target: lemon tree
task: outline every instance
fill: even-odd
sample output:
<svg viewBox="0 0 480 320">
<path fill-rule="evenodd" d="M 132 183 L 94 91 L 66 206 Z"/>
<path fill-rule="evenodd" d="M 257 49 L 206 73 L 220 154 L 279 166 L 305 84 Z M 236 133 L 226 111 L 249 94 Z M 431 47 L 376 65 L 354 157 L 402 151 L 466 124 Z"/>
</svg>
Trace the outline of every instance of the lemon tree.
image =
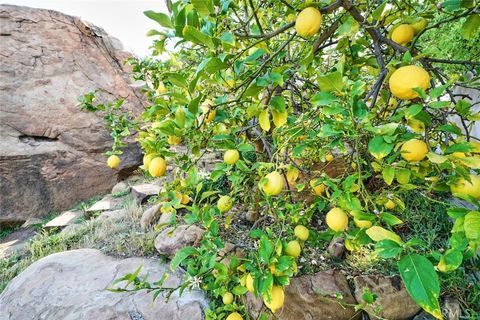
<svg viewBox="0 0 480 320">
<path fill-rule="evenodd" d="M 148 11 L 144 14 L 159 24 L 159 28 L 148 33 L 154 38 L 151 58 L 129 60 L 135 80 L 144 82 L 143 92 L 150 103 L 141 116 L 135 119 L 121 113 L 121 102 L 96 104 L 93 92 L 83 97 L 82 106 L 85 110 L 103 112 L 114 139 L 113 153 L 121 160 L 121 140 L 134 133 L 145 153 L 143 169 L 146 175 L 163 176 L 168 165 L 172 165 L 174 178 L 156 198 L 166 212 L 176 213 L 175 222 L 201 225 L 206 231 L 199 246 L 182 248 L 171 262 L 172 269 L 182 267 L 187 274 L 179 289 L 198 287 L 207 292 L 212 302 L 207 311 L 208 319 L 247 319 L 244 296 L 248 293 L 262 299 L 272 313 L 281 309 L 285 301 L 285 288 L 299 270 L 300 256 L 338 236 L 345 238 L 346 249 L 352 254 L 363 250 L 393 263 L 413 300 L 436 318 L 441 319 L 440 302 L 443 274 L 474 265 L 479 244 L 479 138 L 474 133 L 480 119 L 471 95 L 455 93 L 458 88 L 479 88 L 478 8 L 473 1 L 369 1 L 361 3 L 346 0 L 304 1 L 274 1 L 184 0 L 168 2 L 168 13 Z M 405 231 L 405 195 L 412 191 L 419 197 L 441 202 L 453 195 L 471 203 L 476 210 L 452 207 L 447 211 L 453 222 L 448 247 L 438 250 L 429 248 Z M 239 212 L 254 212 L 257 219 L 235 237 L 228 231 L 243 227 L 237 224 Z M 197 163 L 211 154 L 224 159 L 205 173 Z M 225 259 L 218 254 L 230 241 L 242 251 Z M 437 47 L 434 38 L 449 39 L 450 47 Z M 441 28 L 457 28 L 459 34 L 437 33 Z M 159 292 L 165 290 L 159 282 L 147 288 Z M 131 277 L 138 289 L 147 286 L 141 280 Z"/>
</svg>

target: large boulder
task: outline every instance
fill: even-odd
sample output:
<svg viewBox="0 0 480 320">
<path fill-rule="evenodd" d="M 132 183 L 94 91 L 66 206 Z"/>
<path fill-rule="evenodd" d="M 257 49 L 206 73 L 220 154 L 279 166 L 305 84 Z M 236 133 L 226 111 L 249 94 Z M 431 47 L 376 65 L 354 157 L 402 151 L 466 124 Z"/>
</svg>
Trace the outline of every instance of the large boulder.
<svg viewBox="0 0 480 320">
<path fill-rule="evenodd" d="M 150 281 L 155 281 L 161 278 L 164 272 L 168 271 L 168 266 L 154 259 L 132 258 L 121 260 L 106 256 L 97 250 L 89 249 L 80 249 L 51 255 L 34 263 L 13 279 L 0 296 L 0 319 L 4 320 L 31 319 L 69 320 L 86 319 L 118 320 L 143 319 L 195 320 L 204 318 L 203 309 L 207 304 L 205 297 L 200 291 L 185 291 L 180 297 L 176 290 L 167 302 L 161 294 L 153 303 L 153 294 L 145 291 L 117 293 L 105 290 L 112 287 L 112 281 L 128 273 L 132 273 L 141 265 L 142 269 L 139 275 L 141 278 L 147 274 Z M 181 282 L 181 274 L 170 273 L 163 287 L 176 288 Z"/>
<path fill-rule="evenodd" d="M 103 116 L 80 111 L 77 105 L 81 95 L 98 88 L 100 101 L 111 101 L 121 97 L 125 99 L 124 107 L 137 115 L 143 110 L 142 96 L 131 86 L 129 72 L 122 62 L 130 55 L 122 50 L 121 42 L 107 35 L 104 31 L 77 18 L 54 11 L 9 5 L 0 5 L 0 102 L 0 192 L 1 196 L 0 215 L 0 226 L 9 223 L 19 223 L 33 217 L 38 217 L 48 212 L 68 209 L 76 202 L 110 190 L 120 178 L 129 174 L 141 162 L 141 151 L 135 143 L 129 143 L 122 157 L 122 163 L 118 171 L 107 168 L 104 152 L 112 146 L 112 139 L 103 124 Z"/>
</svg>

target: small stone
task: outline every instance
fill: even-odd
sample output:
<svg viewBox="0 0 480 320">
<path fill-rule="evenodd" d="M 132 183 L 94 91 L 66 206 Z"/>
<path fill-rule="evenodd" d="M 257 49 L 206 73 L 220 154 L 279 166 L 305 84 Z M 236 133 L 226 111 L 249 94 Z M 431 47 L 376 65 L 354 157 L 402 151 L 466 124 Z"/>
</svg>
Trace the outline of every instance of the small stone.
<svg viewBox="0 0 480 320">
<path fill-rule="evenodd" d="M 137 202 L 137 203 L 141 204 L 150 197 L 156 195 L 158 195 L 161 189 L 162 188 L 158 185 L 154 184 L 139 184 L 141 185 L 136 185 L 131 187 L 131 192 Z"/>
<path fill-rule="evenodd" d="M 21 227 L 21 228 L 25 228 L 37 225 L 41 225 L 43 222 L 43 220 L 39 218 L 30 218 L 26 220 Z"/>
<path fill-rule="evenodd" d="M 65 227 L 59 234 L 59 235 L 64 237 L 69 236 L 75 233 L 75 232 L 84 225 L 80 224 L 73 224 Z"/>
<path fill-rule="evenodd" d="M 327 250 L 331 256 L 338 259 L 342 258 L 345 253 L 345 242 L 343 238 L 342 237 L 333 238 L 329 245 Z"/>
<path fill-rule="evenodd" d="M 275 313 L 274 319 L 280 320 L 303 319 L 340 320 L 354 320 L 359 318 L 360 313 L 355 310 L 354 306 L 356 303 L 355 299 L 352 295 L 345 276 L 339 272 L 334 270 L 328 270 L 319 272 L 313 275 L 308 275 L 292 278 L 289 285 L 284 287 L 285 293 L 285 303 L 283 307 Z M 263 303 L 261 298 L 256 298 L 250 292 L 247 296 L 247 309 L 253 319 L 257 319 Z"/>
<path fill-rule="evenodd" d="M 116 194 L 126 192 L 128 192 L 130 188 L 125 182 L 121 181 L 120 181 L 112 188 L 111 192 L 112 194 Z"/>
<path fill-rule="evenodd" d="M 160 229 L 171 224 L 171 220 L 172 218 L 175 214 L 171 212 L 165 212 L 160 215 L 160 218 L 157 224 L 156 223 L 156 227 L 160 228 Z"/>
<path fill-rule="evenodd" d="M 161 214 L 160 209 L 160 205 L 156 204 L 144 211 L 140 220 L 140 224 L 142 228 L 142 229 L 146 230 L 158 220 Z"/>
<path fill-rule="evenodd" d="M 252 210 L 245 212 L 245 218 L 247 221 L 254 222 L 258 220 L 259 218 L 259 213 L 256 211 L 250 211 Z"/>
<path fill-rule="evenodd" d="M 373 305 L 368 305 L 363 308 L 369 315 L 371 319 L 388 319 L 405 320 L 410 319 L 422 309 L 412 300 L 399 276 L 389 277 L 378 275 L 366 275 L 364 276 L 358 276 L 354 278 L 355 294 L 358 303 L 363 303 L 362 294 L 363 296 L 365 290 L 369 290 L 373 294 L 377 295 L 377 298 Z M 374 311 L 378 309 L 378 314 Z"/>
<path fill-rule="evenodd" d="M 169 257 L 173 257 L 177 251 L 186 246 L 196 246 L 202 238 L 205 230 L 198 227 L 194 225 L 181 225 L 176 228 L 170 227 L 165 229 L 156 237 L 154 245 L 157 251 L 161 254 L 165 255 Z"/>
<path fill-rule="evenodd" d="M 0 240 L 0 259 L 6 258 L 19 251 L 22 251 L 25 246 L 30 239 L 36 234 L 36 229 L 33 227 L 28 227 L 26 228 L 22 228 L 15 231 L 11 233 L 11 234 Z"/>
<path fill-rule="evenodd" d="M 59 228 L 61 228 L 77 223 L 77 220 L 84 216 L 83 212 L 79 211 L 66 211 L 57 217 L 47 223 L 43 226 L 44 229 Z"/>
<path fill-rule="evenodd" d="M 117 209 L 119 210 L 106 211 L 102 212 L 98 218 L 96 219 L 118 219 L 124 217 L 126 213 L 126 210 L 122 209 Z"/>
<path fill-rule="evenodd" d="M 446 320 L 459 320 L 459 319 L 461 315 L 461 308 L 459 303 L 458 300 L 452 297 L 446 297 L 443 302 L 442 311 L 443 315 L 444 315 Z"/>
<path fill-rule="evenodd" d="M 115 198 L 111 195 L 107 195 L 102 199 L 91 206 L 91 207 L 86 210 L 87 213 L 89 213 L 97 211 L 108 211 L 120 209 L 122 205 L 122 200 L 118 198 Z"/>
</svg>

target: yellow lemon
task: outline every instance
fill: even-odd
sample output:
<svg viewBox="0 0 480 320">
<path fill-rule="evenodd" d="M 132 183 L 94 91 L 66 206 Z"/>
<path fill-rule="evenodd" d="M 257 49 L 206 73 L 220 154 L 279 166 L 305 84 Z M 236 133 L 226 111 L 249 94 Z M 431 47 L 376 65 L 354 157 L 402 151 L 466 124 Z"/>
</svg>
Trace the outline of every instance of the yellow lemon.
<svg viewBox="0 0 480 320">
<path fill-rule="evenodd" d="M 333 155 L 329 153 L 329 155 L 328 153 L 325 157 L 325 160 L 328 162 L 332 161 L 334 159 Z"/>
<path fill-rule="evenodd" d="M 450 188 L 451 192 L 455 194 L 456 193 L 468 195 L 478 200 L 480 200 L 480 176 L 471 174 L 469 175 L 471 182 L 466 180 L 467 179 L 461 178 L 457 179 L 455 183 L 450 186 Z"/>
<path fill-rule="evenodd" d="M 235 164 L 238 161 L 240 156 L 238 151 L 234 149 L 229 149 L 231 150 L 227 150 L 224 154 L 224 156 L 223 158 L 225 163 L 231 165 Z"/>
<path fill-rule="evenodd" d="M 324 184 L 320 183 L 321 184 L 317 184 L 317 179 L 313 179 L 310 181 L 310 185 L 316 195 L 320 196 L 321 195 L 325 192 L 326 189 Z"/>
<path fill-rule="evenodd" d="M 181 141 L 181 137 L 173 136 L 169 136 L 167 140 L 167 143 L 171 145 L 176 145 L 180 143 Z"/>
<path fill-rule="evenodd" d="M 428 20 L 422 17 L 419 17 L 415 23 L 411 23 L 410 26 L 414 29 L 414 33 L 415 35 L 422 31 L 426 28 L 428 24 Z"/>
<path fill-rule="evenodd" d="M 157 158 L 152 159 L 148 167 L 149 172 L 151 176 L 155 177 L 159 177 L 164 175 L 166 171 L 166 161 L 161 157 L 155 157 Z"/>
<path fill-rule="evenodd" d="M 406 161 L 411 162 L 415 162 L 423 160 L 428 152 L 428 149 L 426 144 L 424 141 L 416 139 L 411 139 L 403 144 L 401 148 L 401 155 Z"/>
<path fill-rule="evenodd" d="M 337 232 L 345 231 L 348 226 L 348 217 L 346 213 L 341 209 L 339 208 L 333 208 L 327 213 L 326 218 L 326 222 L 329 228 Z"/>
<path fill-rule="evenodd" d="M 233 199 L 229 196 L 225 195 L 220 197 L 217 203 L 217 207 L 221 213 L 223 213 L 227 212 L 232 208 L 233 204 Z"/>
<path fill-rule="evenodd" d="M 309 235 L 309 231 L 306 227 L 301 225 L 297 225 L 294 230 L 294 233 L 297 238 L 303 241 L 305 241 L 308 239 Z"/>
<path fill-rule="evenodd" d="M 227 292 L 223 295 L 222 300 L 225 305 L 231 304 L 233 302 L 234 298 L 232 293 L 228 292 Z"/>
<path fill-rule="evenodd" d="M 254 292 L 254 280 L 250 273 L 249 273 L 246 278 L 245 285 L 246 287 L 249 292 Z"/>
<path fill-rule="evenodd" d="M 390 210 L 394 209 L 396 205 L 395 202 L 389 199 L 384 205 L 385 207 L 386 208 Z"/>
<path fill-rule="evenodd" d="M 272 110 L 272 117 L 275 127 L 279 128 L 281 127 L 287 122 L 288 114 L 287 112 L 278 112 L 274 110 Z"/>
<path fill-rule="evenodd" d="M 206 119 L 205 117 L 205 122 L 208 123 L 214 120 L 214 119 L 216 115 L 216 111 L 215 109 L 213 110 L 209 110 Z"/>
<path fill-rule="evenodd" d="M 289 256 L 296 258 L 299 256 L 300 256 L 301 250 L 301 248 L 299 243 L 297 240 L 293 240 L 289 242 L 288 243 L 285 249 L 285 253 Z"/>
<path fill-rule="evenodd" d="M 397 27 L 394 30 L 391 36 L 391 40 L 403 46 L 407 44 L 407 43 L 411 41 L 414 35 L 414 29 L 411 25 L 407 24 L 402 24 Z"/>
<path fill-rule="evenodd" d="M 162 94 L 166 93 L 167 91 L 167 90 L 163 82 L 160 81 L 158 86 L 157 89 L 157 93 Z"/>
<path fill-rule="evenodd" d="M 286 174 L 287 178 L 287 180 L 289 183 L 293 183 L 298 179 L 299 175 L 299 170 L 293 166 L 288 169 Z"/>
<path fill-rule="evenodd" d="M 311 7 L 307 7 L 298 14 L 295 24 L 295 28 L 297 32 L 300 36 L 305 38 L 310 37 L 316 34 L 319 30 L 321 26 L 322 20 L 322 16 L 319 10 L 315 8 Z"/>
<path fill-rule="evenodd" d="M 264 302 L 267 307 L 274 313 L 284 305 L 285 295 L 282 287 L 274 285 L 270 293 L 270 300 L 264 298 Z"/>
<path fill-rule="evenodd" d="M 284 186 L 284 183 L 283 178 L 279 172 L 275 171 L 273 171 L 264 177 L 268 180 L 267 181 L 262 187 L 263 191 L 268 195 L 278 195 L 282 190 Z"/>
<path fill-rule="evenodd" d="M 266 110 L 265 110 L 260 113 L 258 118 L 260 126 L 261 127 L 263 131 L 269 131 L 271 127 L 269 117 L 268 111 Z"/>
<path fill-rule="evenodd" d="M 235 312 L 231 313 L 226 319 L 227 320 L 243 320 L 243 318 L 239 313 Z"/>
<path fill-rule="evenodd" d="M 368 220 L 363 220 L 355 219 L 354 217 L 354 223 L 356 227 L 361 228 L 368 228 L 372 226 L 372 222 Z"/>
<path fill-rule="evenodd" d="M 143 158 L 143 164 L 146 170 L 148 170 L 148 167 L 152 159 L 154 158 L 155 154 L 151 153 L 147 154 L 145 154 Z"/>
<path fill-rule="evenodd" d="M 412 65 L 408 66 L 401 67 L 394 71 L 389 80 L 389 86 L 390 90 L 394 96 L 400 99 L 406 100 L 410 100 L 418 97 L 418 93 L 412 90 L 414 88 L 420 88 L 425 90 L 429 87 L 430 83 L 430 77 L 427 71 L 420 67 Z"/>
<path fill-rule="evenodd" d="M 111 155 L 107 160 L 107 165 L 111 168 L 113 169 L 118 168 L 121 162 L 121 161 L 119 157 L 115 155 Z"/>
</svg>

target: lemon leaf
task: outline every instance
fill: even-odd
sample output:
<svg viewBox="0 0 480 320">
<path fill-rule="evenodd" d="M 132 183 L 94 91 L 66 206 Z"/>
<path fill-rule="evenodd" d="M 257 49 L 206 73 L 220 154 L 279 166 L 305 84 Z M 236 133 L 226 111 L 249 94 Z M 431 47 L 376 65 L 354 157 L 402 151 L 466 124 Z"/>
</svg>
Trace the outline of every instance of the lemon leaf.
<svg viewBox="0 0 480 320">
<path fill-rule="evenodd" d="M 373 226 L 366 230 L 366 234 L 373 240 L 377 242 L 377 241 L 386 240 L 391 240 L 396 242 L 399 244 L 403 244 L 403 242 L 399 236 L 393 232 L 378 226 Z"/>
</svg>

